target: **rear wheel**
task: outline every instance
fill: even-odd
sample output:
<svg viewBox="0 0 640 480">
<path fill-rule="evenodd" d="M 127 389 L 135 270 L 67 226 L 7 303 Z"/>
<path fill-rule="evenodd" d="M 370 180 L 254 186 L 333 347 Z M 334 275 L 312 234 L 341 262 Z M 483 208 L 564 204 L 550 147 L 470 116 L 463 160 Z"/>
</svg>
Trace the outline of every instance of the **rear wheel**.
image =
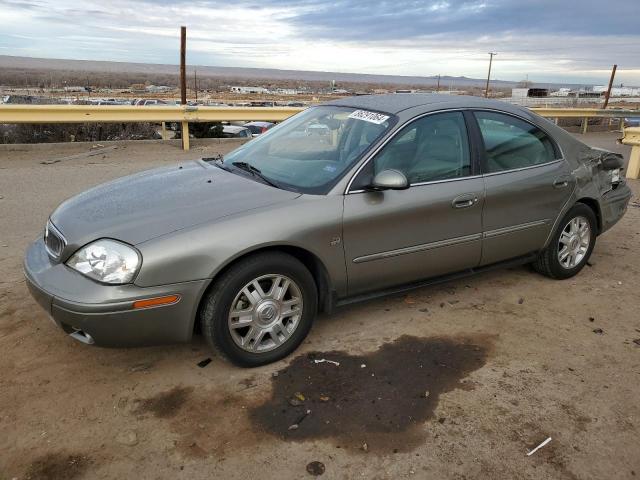
<svg viewBox="0 0 640 480">
<path fill-rule="evenodd" d="M 547 248 L 541 252 L 538 258 L 533 265 L 538 272 L 555 279 L 565 279 L 576 275 L 586 264 L 592 252 L 596 242 L 597 222 L 595 215 L 591 208 L 579 202 L 571 208 L 563 218 L 559 226 Z"/>
<path fill-rule="evenodd" d="M 316 286 L 312 276 L 305 266 L 294 257 L 280 252 L 270 252 L 249 257 L 240 261 L 221 276 L 207 295 L 200 313 L 203 333 L 209 344 L 221 351 L 235 364 L 250 367 L 262 365 L 281 359 L 293 351 L 304 340 L 310 329 L 317 310 L 317 295 Z"/>
</svg>

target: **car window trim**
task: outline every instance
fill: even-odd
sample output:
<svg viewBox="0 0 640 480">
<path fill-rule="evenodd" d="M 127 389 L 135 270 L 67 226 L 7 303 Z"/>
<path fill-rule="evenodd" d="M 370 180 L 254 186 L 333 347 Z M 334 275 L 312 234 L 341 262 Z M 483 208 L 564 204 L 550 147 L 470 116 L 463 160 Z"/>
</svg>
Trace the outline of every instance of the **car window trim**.
<svg viewBox="0 0 640 480">
<path fill-rule="evenodd" d="M 565 161 L 564 153 L 561 147 L 551 134 L 547 130 L 519 115 L 495 109 L 485 108 L 476 108 L 467 109 L 471 117 L 469 120 L 474 123 L 474 128 L 479 136 L 476 139 L 479 143 L 478 147 L 479 151 L 480 171 L 482 176 L 491 176 L 520 171 L 550 165 L 559 162 Z M 554 149 L 554 156 L 560 157 L 543 163 L 493 172 L 489 172 L 487 167 L 488 163 L 487 151 L 478 121 L 475 112 L 483 112 L 496 113 L 513 117 L 537 128 L 543 132 L 550 140 Z"/>
<path fill-rule="evenodd" d="M 360 173 L 388 143 L 397 137 L 404 128 L 414 122 L 419 120 L 424 117 L 442 113 L 458 112 L 462 113 L 467 133 L 467 142 L 469 146 L 470 162 L 473 174 L 468 176 L 414 183 L 410 184 L 410 187 L 427 185 L 431 184 L 458 181 L 481 177 L 482 175 L 481 171 L 475 169 L 481 167 L 481 164 L 475 165 L 476 161 L 480 160 L 480 151 L 478 151 L 477 159 L 474 151 L 475 149 L 473 145 L 469 124 L 465 114 L 466 108 L 449 108 L 422 113 L 411 118 L 405 122 L 394 132 L 374 149 L 369 152 L 367 157 L 357 169 L 349 181 L 343 195 L 356 194 L 367 192 L 365 189 L 350 190 L 352 184 Z"/>
</svg>

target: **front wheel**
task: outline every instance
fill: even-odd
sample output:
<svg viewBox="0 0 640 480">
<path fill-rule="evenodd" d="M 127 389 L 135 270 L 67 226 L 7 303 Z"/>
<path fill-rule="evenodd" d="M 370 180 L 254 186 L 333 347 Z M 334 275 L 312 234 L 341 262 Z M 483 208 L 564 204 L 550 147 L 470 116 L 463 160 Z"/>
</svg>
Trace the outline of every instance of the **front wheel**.
<svg viewBox="0 0 640 480">
<path fill-rule="evenodd" d="M 565 279 L 576 275 L 584 266 L 590 257 L 596 242 L 597 222 L 595 215 L 592 209 L 586 205 L 578 203 L 569 210 L 560 223 L 558 228 L 546 249 L 542 251 L 533 265 L 538 272 L 555 279 Z"/>
<path fill-rule="evenodd" d="M 201 321 L 203 333 L 209 344 L 218 349 L 237 365 L 249 367 L 259 366 L 279 360 L 295 350 L 308 334 L 317 311 L 317 294 L 315 282 L 308 269 L 294 257 L 280 252 L 270 252 L 249 257 L 238 262 L 220 277 L 205 298 L 201 312 Z"/>
</svg>

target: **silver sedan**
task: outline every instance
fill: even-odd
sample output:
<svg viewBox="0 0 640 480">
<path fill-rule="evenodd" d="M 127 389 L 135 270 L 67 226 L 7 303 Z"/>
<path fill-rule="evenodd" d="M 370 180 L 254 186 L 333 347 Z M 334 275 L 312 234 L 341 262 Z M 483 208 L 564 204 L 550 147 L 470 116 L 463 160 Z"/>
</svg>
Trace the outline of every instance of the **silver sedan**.
<svg viewBox="0 0 640 480">
<path fill-rule="evenodd" d="M 256 366 L 284 358 L 304 340 L 318 311 L 331 311 L 335 306 L 506 265 L 531 263 L 537 271 L 555 280 L 575 276 L 589 259 L 597 238 L 624 215 L 631 193 L 623 178 L 621 156 L 586 146 L 550 122 L 525 109 L 495 101 L 444 95 L 397 94 L 343 99 L 307 109 L 271 129 L 222 158 L 208 159 L 152 170 L 104 184 L 63 202 L 51 215 L 42 238 L 29 246 L 23 266 L 31 293 L 65 332 L 84 343 L 108 346 L 141 345 L 189 341 L 196 330 L 201 330 L 207 341 L 238 365 Z"/>
</svg>

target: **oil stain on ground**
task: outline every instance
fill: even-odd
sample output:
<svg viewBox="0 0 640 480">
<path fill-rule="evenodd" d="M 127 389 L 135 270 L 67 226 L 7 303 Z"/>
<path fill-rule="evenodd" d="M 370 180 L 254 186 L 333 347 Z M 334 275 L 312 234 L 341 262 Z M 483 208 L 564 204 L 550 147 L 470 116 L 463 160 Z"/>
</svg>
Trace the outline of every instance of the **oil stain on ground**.
<svg viewBox="0 0 640 480">
<path fill-rule="evenodd" d="M 92 462 L 90 458 L 84 455 L 63 453 L 50 453 L 39 458 L 32 462 L 24 477 L 29 480 L 72 480 L 85 474 Z"/>
<path fill-rule="evenodd" d="M 170 418 L 175 416 L 188 399 L 193 390 L 191 387 L 175 387 L 170 390 L 149 398 L 142 400 L 134 411 L 135 414 L 141 414 L 150 413 L 158 418 Z"/>
<path fill-rule="evenodd" d="M 440 395 L 457 388 L 470 388 L 462 379 L 485 364 L 490 347 L 486 337 L 446 338 L 421 338 L 404 336 L 367 355 L 355 356 L 339 351 L 316 353 L 297 357 L 290 365 L 274 376 L 272 395 L 267 402 L 250 410 L 250 418 L 265 431 L 285 440 L 291 441 L 321 439 L 332 439 L 339 448 L 370 450 L 385 453 L 408 451 L 423 443 L 427 434 L 424 422 L 432 418 Z M 322 359 L 331 360 L 340 363 L 315 362 Z"/>
</svg>

